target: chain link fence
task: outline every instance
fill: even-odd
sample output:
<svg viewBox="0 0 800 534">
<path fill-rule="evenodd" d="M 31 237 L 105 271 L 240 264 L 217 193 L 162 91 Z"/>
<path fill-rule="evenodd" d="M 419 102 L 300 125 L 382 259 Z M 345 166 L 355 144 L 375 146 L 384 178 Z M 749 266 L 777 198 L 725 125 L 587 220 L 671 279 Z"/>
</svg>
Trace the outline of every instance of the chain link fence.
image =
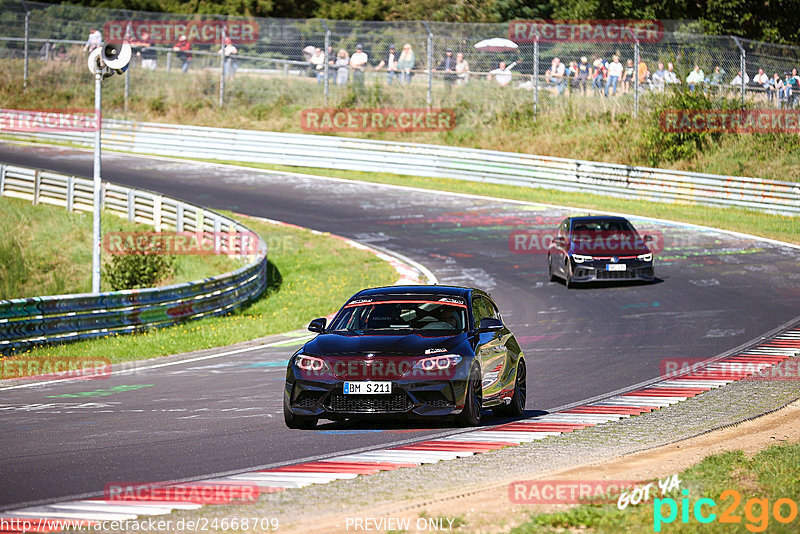
<svg viewBox="0 0 800 534">
<path fill-rule="evenodd" d="M 153 13 L 0 0 L 0 68 L 11 76 L 22 74 L 25 86 L 44 86 L 56 79 L 74 79 L 75 91 L 90 93 L 93 87 L 85 66 L 88 51 L 102 38 L 124 33 L 134 46 L 134 57 L 120 92 L 110 95 L 111 104 L 126 110 L 134 99 L 159 112 L 174 105 L 196 111 L 208 106 L 245 106 L 258 116 L 275 106 L 293 104 L 303 107 L 358 107 L 447 108 L 476 113 L 519 113 L 522 120 L 542 111 L 572 108 L 637 114 L 671 84 L 681 84 L 710 95 L 738 99 L 752 107 L 796 107 L 800 91 L 791 91 L 792 70 L 800 64 L 800 49 L 722 36 L 708 36 L 672 28 L 655 42 L 606 43 L 598 42 L 522 42 L 506 48 L 475 48 L 481 40 L 509 37 L 509 24 L 475 24 L 271 19 Z"/>
</svg>

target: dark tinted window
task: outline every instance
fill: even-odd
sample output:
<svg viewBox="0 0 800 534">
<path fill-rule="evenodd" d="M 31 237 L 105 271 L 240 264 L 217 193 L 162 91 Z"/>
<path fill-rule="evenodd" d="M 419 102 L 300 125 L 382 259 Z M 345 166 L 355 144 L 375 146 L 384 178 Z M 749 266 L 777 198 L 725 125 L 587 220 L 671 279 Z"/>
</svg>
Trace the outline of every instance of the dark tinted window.
<svg viewBox="0 0 800 534">
<path fill-rule="evenodd" d="M 453 303 L 424 300 L 391 300 L 387 301 L 359 302 L 353 304 L 349 304 L 332 320 L 331 331 L 404 331 L 445 333 L 449 334 L 463 332 L 467 326 L 466 306 Z"/>
</svg>

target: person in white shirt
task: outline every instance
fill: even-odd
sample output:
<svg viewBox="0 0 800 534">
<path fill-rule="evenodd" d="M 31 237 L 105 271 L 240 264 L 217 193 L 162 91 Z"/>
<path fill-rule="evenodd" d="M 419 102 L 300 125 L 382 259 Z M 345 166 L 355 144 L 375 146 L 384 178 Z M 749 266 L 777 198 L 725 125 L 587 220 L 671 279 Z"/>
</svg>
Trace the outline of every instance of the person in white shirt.
<svg viewBox="0 0 800 534">
<path fill-rule="evenodd" d="M 616 96 L 617 84 L 623 73 L 623 67 L 617 55 L 612 55 L 612 62 L 608 66 L 608 78 L 606 82 L 604 94 L 606 97 L 609 96 L 609 88 L 613 86 L 613 95 Z"/>
<path fill-rule="evenodd" d="M 314 52 L 309 60 L 311 64 L 314 68 L 316 72 L 316 78 L 319 83 L 324 82 L 324 66 L 326 58 L 325 54 L 321 48 L 315 48 Z"/>
<path fill-rule="evenodd" d="M 554 57 L 549 68 L 545 73 L 545 78 L 556 90 L 559 95 L 563 94 L 567 84 L 567 79 L 565 75 L 566 71 L 565 65 L 560 60 L 558 57 Z"/>
<path fill-rule="evenodd" d="M 507 86 L 512 80 L 512 75 L 510 71 L 510 67 L 507 67 L 505 62 L 501 61 L 498 66 L 498 68 L 493 70 L 488 73 L 487 79 L 490 80 L 494 79 L 497 84 L 501 86 Z"/>
<path fill-rule="evenodd" d="M 742 80 L 742 71 L 738 71 L 737 75 L 735 77 L 731 82 L 730 85 L 735 86 L 741 86 L 743 82 L 746 86 L 750 81 L 749 77 L 745 71 L 744 76 L 744 80 Z"/>
<path fill-rule="evenodd" d="M 364 69 L 368 61 L 368 56 L 363 50 L 363 46 L 359 43 L 356 47 L 356 51 L 350 58 L 350 66 L 353 72 L 353 84 L 363 86 L 364 82 Z"/>
<path fill-rule="evenodd" d="M 90 52 L 99 47 L 102 42 L 102 35 L 100 31 L 96 29 L 92 29 L 86 43 L 82 49 L 87 50 Z"/>
<path fill-rule="evenodd" d="M 681 84 L 681 82 L 674 71 L 674 66 L 672 62 L 668 62 L 667 66 L 667 70 L 665 74 L 665 82 L 668 84 Z"/>
<path fill-rule="evenodd" d="M 769 78 L 764 71 L 763 68 L 760 68 L 753 81 L 760 86 L 766 90 L 770 88 L 770 82 Z"/>
<path fill-rule="evenodd" d="M 687 84 L 690 90 L 690 91 L 694 91 L 696 85 L 704 83 L 705 79 L 705 75 L 699 65 L 695 64 L 693 70 L 689 74 L 686 79 Z"/>
</svg>

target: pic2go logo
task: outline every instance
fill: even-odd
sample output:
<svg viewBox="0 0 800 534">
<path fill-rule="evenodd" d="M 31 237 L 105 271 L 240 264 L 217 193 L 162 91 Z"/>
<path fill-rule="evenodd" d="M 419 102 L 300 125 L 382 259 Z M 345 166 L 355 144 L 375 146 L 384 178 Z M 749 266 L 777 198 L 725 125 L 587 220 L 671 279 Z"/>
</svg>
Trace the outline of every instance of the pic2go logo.
<svg viewBox="0 0 800 534">
<path fill-rule="evenodd" d="M 716 521 L 720 523 L 738 524 L 742 523 L 742 517 L 735 513 L 742 501 L 739 491 L 730 489 L 722 491 L 719 496 L 720 501 L 731 499 L 730 504 L 718 515 L 711 510 L 717 508 L 717 502 L 710 498 L 701 498 L 690 504 L 689 489 L 682 489 L 684 497 L 680 499 L 680 507 L 674 498 L 655 499 L 653 505 L 653 526 L 654 532 L 661 532 L 663 524 L 673 523 L 678 517 L 679 511 L 681 523 L 688 524 L 690 520 L 690 512 L 697 523 L 706 524 Z M 798 507 L 796 502 L 788 498 L 779 498 L 770 506 L 769 498 L 750 498 L 744 505 L 744 513 L 746 521 L 745 528 L 751 532 L 763 532 L 768 528 L 770 515 L 779 523 L 788 524 L 794 521 L 798 515 Z"/>
</svg>

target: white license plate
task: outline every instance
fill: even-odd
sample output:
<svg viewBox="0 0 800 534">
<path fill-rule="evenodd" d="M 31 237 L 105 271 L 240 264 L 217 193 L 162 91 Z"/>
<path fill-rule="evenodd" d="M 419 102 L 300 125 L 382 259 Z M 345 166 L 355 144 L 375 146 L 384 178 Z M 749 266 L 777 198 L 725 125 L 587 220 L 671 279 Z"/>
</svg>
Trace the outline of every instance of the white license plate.
<svg viewBox="0 0 800 534">
<path fill-rule="evenodd" d="M 624 264 L 607 264 L 606 266 L 606 270 L 609 271 L 626 271 L 626 265 Z"/>
<path fill-rule="evenodd" d="M 391 394 L 392 388 L 392 383 L 389 381 L 362 381 L 360 382 L 344 382 L 343 386 L 344 390 L 344 394 Z"/>
</svg>

